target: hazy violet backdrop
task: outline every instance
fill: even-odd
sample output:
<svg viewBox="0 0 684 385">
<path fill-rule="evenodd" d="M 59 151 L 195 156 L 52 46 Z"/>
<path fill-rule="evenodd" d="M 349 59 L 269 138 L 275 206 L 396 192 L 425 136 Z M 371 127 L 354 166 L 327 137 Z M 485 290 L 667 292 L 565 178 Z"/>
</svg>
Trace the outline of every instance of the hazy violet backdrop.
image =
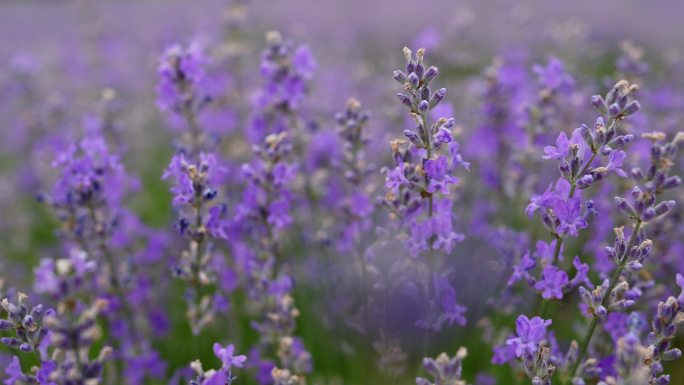
<svg viewBox="0 0 684 385">
<path fill-rule="evenodd" d="M 0 380 L 6 385 L 249 385 L 497 385 L 684 385 L 684 224 L 684 35 L 680 26 L 684 8 L 680 1 L 622 1 L 194 0 L 7 0 L 0 3 Z"/>
</svg>

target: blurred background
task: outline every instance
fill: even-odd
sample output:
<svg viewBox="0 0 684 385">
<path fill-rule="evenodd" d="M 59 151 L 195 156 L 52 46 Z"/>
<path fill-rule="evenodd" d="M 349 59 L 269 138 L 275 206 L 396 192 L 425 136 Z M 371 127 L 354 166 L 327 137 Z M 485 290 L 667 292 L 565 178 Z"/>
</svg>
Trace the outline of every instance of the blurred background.
<svg viewBox="0 0 684 385">
<path fill-rule="evenodd" d="M 347 98 L 354 96 L 374 113 L 369 138 L 375 163 L 390 165 L 389 139 L 400 137 L 406 120 L 394 96 L 397 91 L 391 72 L 403 65 L 402 47 L 426 47 L 429 63 L 440 66 L 440 83 L 447 87 L 464 152 L 474 164 L 456 203 L 460 230 L 468 237 L 451 260 L 459 303 L 468 307 L 468 325 L 449 330 L 437 337 L 432 350 L 453 353 L 462 345 L 470 349 L 464 377 L 478 385 L 525 383 L 508 368 L 490 364 L 494 325 L 513 325 L 515 306 L 525 307 L 531 296 L 522 294 L 509 301 L 497 302 L 513 258 L 535 238 L 545 239 L 543 228 L 522 214 L 532 191 L 541 192 L 555 170 L 539 171 L 539 177 L 527 185 L 516 185 L 520 169 L 499 169 L 511 184 L 499 186 L 513 206 L 495 205 L 483 208 L 474 204 L 486 188 L 471 187 L 491 178 L 478 129 L 483 126 L 482 102 L 493 72 L 512 78 L 505 86 L 520 87 L 520 97 L 534 100 L 541 91 L 532 68 L 558 57 L 575 80 L 575 90 L 563 101 L 565 114 L 559 123 L 543 132 L 548 137 L 523 151 L 541 154 L 542 145 L 551 144 L 560 129 L 568 132 L 581 123 L 593 123 L 589 96 L 606 91 L 618 77 L 629 76 L 645 85 L 644 118 L 635 122 L 635 130 L 652 131 L 656 122 L 667 122 L 657 130 L 681 131 L 684 112 L 684 34 L 681 25 L 683 1 L 561 1 L 329 0 L 195 0 L 6 0 L 0 2 L 0 251 L 0 271 L 10 285 L 30 290 L 32 269 L 41 257 L 55 252 L 54 219 L 33 199 L 51 178 L 50 162 L 60 141 L 52 139 L 78 132 L 89 116 L 111 108 L 119 121 L 116 132 L 125 148 L 124 164 L 141 182 L 141 189 L 128 203 L 146 225 L 171 231 L 173 218 L 167 185 L 159 179 L 173 153 L 173 132 L 156 102 L 157 69 L 160 56 L 170 44 L 200 41 L 218 58 L 238 58 L 227 66 L 235 99 L 248 103 L 259 84 L 259 56 L 266 31 L 275 30 L 309 47 L 318 61 L 309 111 L 319 130 L 334 129 L 333 113 L 342 109 Z M 372 346 L 339 315 L 331 313 L 304 264 L 295 294 L 301 313 L 298 330 L 315 358 L 314 384 L 413 383 L 421 357 L 420 338 L 411 334 L 412 312 L 418 306 L 400 295 L 392 301 L 397 321 L 390 334 L 401 340 L 410 362 L 398 377 L 388 380 L 377 369 Z M 179 347 L 192 338 L 184 325 L 182 303 L 171 309 L 171 331 L 155 345 L 171 369 L 181 368 L 194 357 Z M 247 320 L 231 321 L 229 334 L 244 352 L 255 338 Z M 230 135 L 242 133 L 248 125 L 239 113 L 222 121 Z M 570 251 L 600 250 L 606 241 L 587 238 L 587 249 L 578 242 L 568 246 Z M 684 384 L 684 365 L 680 362 L 667 369 L 673 374 L 672 384 Z M 576 302 L 553 309 L 558 318 L 577 315 Z M 493 212 L 496 221 L 477 227 L 478 210 Z M 289 245 L 292 255 L 308 252 L 295 235 Z M 226 148 L 227 157 L 245 158 L 245 146 Z M 570 322 L 556 332 L 567 339 L 579 330 Z M 229 324 L 212 326 L 208 336 L 224 336 Z M 680 225 L 669 235 L 673 240 L 683 235 Z M 519 229 L 532 228 L 529 238 L 521 237 Z M 681 256 L 669 255 L 678 270 Z M 222 60 L 215 60 L 216 70 L 221 70 Z M 377 195 L 383 194 L 379 177 Z M 202 358 L 212 360 L 210 350 Z"/>
</svg>

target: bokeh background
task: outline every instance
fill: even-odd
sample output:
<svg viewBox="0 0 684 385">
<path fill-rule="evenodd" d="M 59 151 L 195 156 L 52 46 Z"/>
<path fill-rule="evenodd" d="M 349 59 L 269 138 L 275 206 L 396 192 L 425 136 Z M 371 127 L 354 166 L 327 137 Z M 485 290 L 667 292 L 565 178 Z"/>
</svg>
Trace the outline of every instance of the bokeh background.
<svg viewBox="0 0 684 385">
<path fill-rule="evenodd" d="M 55 148 L 44 148 L 41 138 L 77 132 L 85 117 L 102 109 L 103 92 L 115 92 L 118 132 L 126 148 L 124 164 L 140 178 L 142 188 L 128 203 L 147 225 L 171 231 L 173 218 L 167 184 L 159 179 L 172 154 L 172 133 L 156 104 L 157 65 L 161 54 L 171 43 L 198 40 L 219 51 L 225 49 L 240 58 L 231 86 L 242 87 L 245 102 L 259 83 L 259 56 L 265 32 L 276 29 L 311 48 L 318 62 L 312 94 L 311 114 L 318 119 L 320 130 L 333 129 L 332 115 L 353 95 L 375 114 L 369 134 L 378 163 L 389 164 L 389 139 L 401 136 L 402 111 L 395 101 L 392 71 L 403 66 L 402 47 L 426 46 L 430 62 L 440 67 L 440 80 L 448 90 L 466 155 L 481 143 L 473 131 L 482 120 L 481 98 L 488 67 L 510 65 L 524 72 L 533 85 L 532 66 L 558 56 L 577 83 L 577 95 L 567 99 L 572 112 L 554 132 L 574 129 L 572 124 L 591 123 L 587 97 L 597 90 L 603 92 L 616 77 L 618 58 L 642 49 L 637 58 L 650 68 L 640 76 L 648 90 L 666 90 L 656 99 L 668 113 L 668 127 L 680 129 L 684 112 L 684 34 L 681 26 L 684 4 L 680 1 L 513 1 L 245 0 L 244 14 L 236 15 L 229 0 L 45 0 L 0 1 L 0 214 L 0 271 L 10 285 L 28 290 L 31 286 L 31 271 L 41 257 L 52 254 L 56 244 L 54 219 L 33 199 L 50 172 L 49 164 Z M 502 249 L 522 241 L 512 236 L 468 232 L 469 209 L 464 209 L 462 229 L 468 237 L 452 260 L 459 302 L 468 306 L 468 325 L 441 333 L 432 349 L 454 353 L 461 344 L 470 348 L 464 375 L 471 382 L 486 372 L 502 384 L 524 383 L 507 368 L 490 365 L 491 348 L 481 341 L 490 331 L 488 324 L 513 324 L 514 312 L 491 318 L 491 307 L 504 306 L 491 300 L 497 296 L 507 273 Z M 345 321 L 329 316 L 314 279 L 302 279 L 295 290 L 301 314 L 298 329 L 313 354 L 315 365 L 313 384 L 373 384 L 388 380 L 377 371 L 373 350 L 366 338 L 345 327 Z M 183 321 L 183 302 L 170 309 L 170 331 L 156 346 L 171 368 L 180 368 L 195 357 L 184 348 L 192 338 Z M 396 298 L 393 333 L 404 340 L 409 364 L 396 383 L 412 383 L 420 361 L 420 338 L 412 336 L 410 314 L 413 307 L 402 298 Z M 256 340 L 247 319 L 239 319 L 212 327 L 206 339 L 227 335 L 241 348 Z M 522 214 L 529 193 L 513 194 L 516 207 L 499 214 L 511 228 L 533 227 L 533 235 L 544 232 Z M 681 362 L 668 367 L 674 384 L 684 383 L 684 367 Z M 231 133 L 240 133 L 247 125 L 239 116 L 225 121 Z M 465 184 L 478 185 L 486 176 L 478 172 L 477 158 Z M 556 317 L 577 316 L 575 304 L 554 308 Z M 475 188 L 463 193 L 458 204 L 468 208 L 479 191 Z M 658 109 L 642 102 L 648 118 L 643 126 L 657 121 Z M 560 336 L 572 336 L 576 325 L 570 324 L 557 330 Z M 305 243 L 290 243 L 291 252 L 306 254 Z M 208 341 L 202 358 L 212 360 Z M 233 155 L 239 160 L 245 153 L 238 147 Z M 181 288 L 171 285 L 171 292 L 181 296 Z M 683 236 L 680 226 L 672 236 Z M 238 383 L 251 384 L 247 376 Z"/>
</svg>

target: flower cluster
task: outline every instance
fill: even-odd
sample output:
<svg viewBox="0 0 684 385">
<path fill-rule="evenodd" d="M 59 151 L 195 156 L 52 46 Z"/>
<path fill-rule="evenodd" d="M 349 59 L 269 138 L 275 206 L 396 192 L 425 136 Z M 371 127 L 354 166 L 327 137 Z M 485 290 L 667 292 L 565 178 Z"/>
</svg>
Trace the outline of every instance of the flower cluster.
<svg viewBox="0 0 684 385">
<path fill-rule="evenodd" d="M 213 353 L 221 362 L 221 366 L 218 370 L 213 369 L 206 371 L 202 368 L 202 363 L 198 360 L 192 362 L 191 367 L 195 372 L 197 376 L 190 381 L 190 385 L 231 385 L 238 378 L 233 375 L 231 370 L 233 367 L 242 368 L 247 359 L 245 355 L 234 355 L 236 348 L 232 345 L 222 347 L 218 342 L 213 345 Z"/>
<path fill-rule="evenodd" d="M 577 255 L 573 260 L 573 266 L 576 272 L 574 276 L 570 279 L 567 273 L 551 263 L 553 256 L 553 251 L 558 240 L 555 240 L 548 244 L 543 241 L 537 241 L 537 247 L 534 253 L 526 252 L 514 267 L 514 271 L 508 281 L 508 285 L 510 286 L 521 280 L 525 281 L 532 287 L 539 291 L 544 299 L 562 299 L 564 295 L 579 285 L 589 283 L 588 275 L 589 271 L 589 265 L 582 263 Z M 541 275 L 537 278 L 530 273 L 538 267 Z"/>
<path fill-rule="evenodd" d="M 360 102 L 351 97 L 347 102 L 345 109 L 334 116 L 338 126 L 338 134 L 342 142 L 342 156 L 338 164 L 334 165 L 339 171 L 344 179 L 344 194 L 339 201 L 339 212 L 344 223 L 337 244 L 341 252 L 356 251 L 357 257 L 362 258 L 359 249 L 363 247 L 363 233 L 369 230 L 370 223 L 369 218 L 373 213 L 374 205 L 370 198 L 369 187 L 367 181 L 373 169 L 368 163 L 365 147 L 368 142 L 366 131 L 366 126 L 370 115 L 370 111 L 362 109 Z"/>
<path fill-rule="evenodd" d="M 91 2 L 74 13 L 83 23 L 36 23 L 54 34 L 19 33 L 26 23 L 10 22 L 12 41 L 0 43 L 9 60 L 0 64 L 0 213 L 0 383 L 7 385 L 240 385 L 291 385 L 351 383 L 439 385 L 494 384 L 571 385 L 663 385 L 683 383 L 681 325 L 684 320 L 684 217 L 680 150 L 684 117 L 683 59 L 647 34 L 638 38 L 648 45 L 602 43 L 617 36 L 609 16 L 593 31 L 590 18 L 563 23 L 522 4 L 508 10 L 505 39 L 493 41 L 476 32 L 483 8 L 422 12 L 407 8 L 403 18 L 374 18 L 374 6 L 352 14 L 357 21 L 374 20 L 373 28 L 337 27 L 318 14 L 314 23 L 283 23 L 292 12 L 262 12 L 257 1 L 220 2 L 131 2 L 122 7 Z M 423 48 L 396 55 L 397 36 L 414 35 L 410 44 L 436 50 L 432 63 Z M 60 28 L 84 24 L 86 33 L 69 33 L 66 45 L 52 43 Z M 8 11 L 19 21 L 42 6 Z M 124 35 L 108 21 L 128 19 Z M 300 41 L 267 31 L 275 25 Z M 404 32 L 393 33 L 382 23 L 392 23 Z M 370 34 L 383 31 L 382 45 Z M 144 18 L 144 32 L 134 30 Z"/>
<path fill-rule="evenodd" d="M 98 383 L 102 378 L 104 363 L 112 354 L 111 347 L 103 347 L 95 358 L 91 358 L 90 350 L 101 336 L 96 317 L 108 306 L 105 300 L 97 300 L 88 306 L 78 299 L 77 292 L 72 292 L 71 295 L 63 297 L 58 304 L 57 310 L 44 310 L 43 305 L 37 305 L 29 311 L 26 304 L 28 298 L 25 294 L 19 293 L 17 305 L 4 298 L 1 303 L 8 315 L 8 319 L 0 321 L 0 330 L 14 330 L 17 337 L 3 337 L 1 343 L 16 348 L 25 353 L 32 352 L 38 361 L 38 367 L 34 367 L 30 373 L 25 373 L 22 369 L 19 357 L 15 356 L 5 370 L 9 377 L 4 383 L 11 385 L 17 383 L 34 383 L 45 385 L 76 383 Z M 68 260 L 59 260 L 65 266 Z"/>
<path fill-rule="evenodd" d="M 117 153 L 113 152 L 106 140 L 101 124 L 96 124 L 92 127 L 87 126 L 83 137 L 68 146 L 56 156 L 53 166 L 58 172 L 58 178 L 49 193 L 39 195 L 40 200 L 49 205 L 61 223 L 60 233 L 64 248 L 70 255 L 68 259 L 43 259 L 35 274 L 38 280 L 35 286 L 36 292 L 50 296 L 53 301 L 60 301 L 72 291 L 87 288 L 91 290 L 90 301 L 106 300 L 109 304 L 103 314 L 112 325 L 116 325 L 109 337 L 116 351 L 115 359 L 123 361 L 130 375 L 145 378 L 148 368 L 133 370 L 136 361 L 146 354 L 156 354 L 149 346 L 140 343 L 137 333 L 148 325 L 148 311 L 132 311 L 131 302 L 140 303 L 150 299 L 150 288 L 141 283 L 155 275 L 152 269 L 140 273 L 140 268 L 154 260 L 148 258 L 141 237 L 155 237 L 156 233 L 140 223 L 134 214 L 124 207 L 124 200 L 132 190 L 137 189 L 138 181 L 127 174 Z M 91 283 L 83 278 L 97 269 L 98 275 Z M 159 377 L 162 371 L 158 370 L 152 376 Z"/>
<path fill-rule="evenodd" d="M 195 154 L 213 144 L 216 138 L 211 137 L 208 132 L 202 129 L 200 119 L 202 114 L 212 99 L 209 87 L 210 79 L 207 75 L 206 67 L 209 61 L 204 51 L 204 47 L 198 42 L 193 42 L 186 47 L 176 44 L 169 47 L 162 56 L 158 69 L 158 77 L 159 81 L 157 86 L 158 104 L 161 110 L 170 112 L 171 127 L 181 127 L 182 136 L 176 144 L 180 151 Z"/>
<path fill-rule="evenodd" d="M 310 356 L 299 339 L 295 337 L 296 319 L 299 315 L 292 296 L 293 284 L 292 277 L 279 265 L 283 262 L 279 251 L 282 233 L 292 222 L 290 211 L 291 194 L 289 190 L 297 171 L 297 167 L 287 163 L 287 159 L 292 149 L 292 145 L 286 132 L 268 135 L 261 146 L 253 146 L 255 160 L 250 164 L 243 165 L 243 171 L 248 183 L 243 195 L 243 202 L 237 206 L 234 221 L 235 225 L 241 233 L 246 234 L 254 240 L 252 249 L 256 255 L 243 268 L 247 276 L 249 293 L 264 314 L 261 320 L 252 322 L 252 326 L 261 336 L 258 350 L 269 349 L 276 349 L 281 369 L 300 376 L 311 370 Z"/>
<path fill-rule="evenodd" d="M 462 374 L 462 364 L 463 360 L 467 355 L 467 351 L 465 348 L 461 347 L 453 358 L 451 358 L 445 353 L 441 353 L 436 359 L 428 358 L 423 358 L 423 368 L 433 377 L 433 381 L 419 377 L 415 380 L 417 385 L 466 385 L 466 382 L 461 378 Z"/>
<path fill-rule="evenodd" d="M 317 65 L 315 60 L 308 47 L 304 45 L 296 46 L 293 41 L 286 39 L 277 31 L 269 31 L 266 36 L 267 47 L 261 55 L 260 71 L 265 83 L 262 89 L 256 96 L 254 102 L 256 113 L 252 119 L 252 127 L 248 136 L 254 143 L 259 143 L 266 135 L 288 131 L 296 131 L 297 127 L 293 125 L 294 116 L 301 107 L 304 100 L 309 92 L 309 82 Z"/>
<path fill-rule="evenodd" d="M 43 325 L 46 311 L 42 305 L 38 305 L 29 310 L 26 304 L 28 298 L 24 293 L 19 293 L 17 304 L 12 303 L 6 298 L 1 301 L 0 304 L 7 314 L 7 319 L 0 320 L 0 330 L 5 331 L 12 331 L 15 337 L 1 337 L 0 343 L 23 352 L 33 352 L 38 351 L 38 349 L 48 333 L 48 329 Z"/>
<path fill-rule="evenodd" d="M 527 316 L 521 315 L 516 319 L 516 336 L 507 340 L 505 350 L 512 352 L 514 357 L 518 358 L 522 363 L 525 372 L 534 385 L 550 385 L 555 368 L 551 359 L 551 349 L 548 345 L 549 339 L 546 328 L 553 322 L 550 320 L 545 320 L 539 317 L 528 318 Z M 494 355 L 494 363 L 503 363 L 503 357 Z"/>
<path fill-rule="evenodd" d="M 406 59 L 406 72 L 395 70 L 394 79 L 401 83 L 408 94 L 400 93 L 396 95 L 409 112 L 416 125 L 415 130 L 405 130 L 404 133 L 410 142 L 395 141 L 391 144 L 395 165 L 393 169 L 386 171 L 386 187 L 388 191 L 384 201 L 394 215 L 409 221 L 411 235 L 407 245 L 415 258 L 422 252 L 441 250 L 449 254 L 455 243 L 463 239 L 462 235 L 452 230 L 451 201 L 446 197 L 439 199 L 440 195 L 449 195 L 450 186 L 458 183 L 458 179 L 453 174 L 461 167 L 468 169 L 469 163 L 463 161 L 451 130 L 454 125 L 453 118 L 440 118 L 433 124 L 428 124 L 429 112 L 443 100 L 446 94 L 446 88 L 441 88 L 431 93 L 430 84 L 436 77 L 438 73 L 437 67 L 432 66 L 426 69 L 423 61 L 425 50 L 420 48 L 414 57 L 409 49 L 405 47 L 404 52 Z M 443 146 L 448 148 L 447 154 L 442 155 L 438 152 Z M 420 218 L 420 214 L 426 214 L 426 218 Z"/>
<path fill-rule="evenodd" d="M 672 361 L 681 358 L 682 354 L 681 350 L 677 348 L 672 348 L 672 341 L 677 330 L 677 326 L 684 321 L 684 313 L 682 313 L 682 306 L 684 306 L 684 301 L 681 295 L 677 298 L 673 297 L 668 297 L 666 301 L 658 303 L 657 310 L 652 321 L 652 331 L 648 336 L 648 353 L 644 362 L 650 363 L 649 384 L 665 384 L 669 383 L 670 376 L 663 374 L 664 369 L 661 362 Z M 684 289 L 684 277 L 677 273 L 677 284 Z"/>
<path fill-rule="evenodd" d="M 205 288 L 216 280 L 216 275 L 210 267 L 214 256 L 213 243 L 214 239 L 226 239 L 227 216 L 227 206 L 219 201 L 215 177 L 222 172 L 214 156 L 199 153 L 199 163 L 195 164 L 189 163 L 183 154 L 176 154 L 161 178 L 174 178 L 174 184 L 171 189 L 173 201 L 178 217 L 176 228 L 188 241 L 188 248 L 181 255 L 174 269 L 174 275 L 189 283 L 192 290 L 188 298 L 188 314 L 193 331 L 196 335 L 213 320 L 215 314 L 221 307 L 219 298 L 210 295 Z"/>
<path fill-rule="evenodd" d="M 90 133 L 74 143 L 58 154 L 52 165 L 59 173 L 59 178 L 49 192 L 40 194 L 38 198 L 52 208 L 62 225 L 61 231 L 66 240 L 88 251 L 96 250 L 100 241 L 110 238 L 116 230 L 123 214 L 120 208 L 125 195 L 133 185 L 131 179 L 126 173 L 117 154 L 110 153 L 107 143 L 101 133 Z"/>
</svg>

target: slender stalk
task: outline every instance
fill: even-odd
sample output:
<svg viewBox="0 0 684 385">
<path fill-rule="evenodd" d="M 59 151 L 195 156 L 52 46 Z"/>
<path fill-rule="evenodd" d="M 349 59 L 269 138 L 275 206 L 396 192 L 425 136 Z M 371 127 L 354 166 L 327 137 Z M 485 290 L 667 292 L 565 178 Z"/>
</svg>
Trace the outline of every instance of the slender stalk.
<svg viewBox="0 0 684 385">
<path fill-rule="evenodd" d="M 608 289 L 603 298 L 601 303 L 604 307 L 610 295 L 616 286 L 618 282 L 622 272 L 626 266 L 627 254 L 635 244 L 639 232 L 642 224 L 641 220 L 637 219 L 627 247 L 626 247 L 625 251 L 620 257 L 618 266 L 611 279 Z M 570 373 L 568 381 L 570 381 L 575 374 L 587 351 L 589 343 L 590 343 L 598 322 L 598 317 L 594 317 L 585 335 L 585 337 L 581 345 L 577 359 Z"/>
<path fill-rule="evenodd" d="M 205 245 L 205 232 L 203 222 L 202 190 L 195 188 L 195 231 L 192 242 L 196 243 L 195 255 L 195 259 L 191 269 L 193 274 L 191 282 L 194 292 L 194 296 L 195 316 L 200 317 L 199 310 L 201 306 L 202 296 L 201 269 L 202 259 L 204 255 Z M 192 331 L 195 336 L 195 347 L 198 354 L 201 350 L 201 327 L 196 331 Z"/>
<path fill-rule="evenodd" d="M 130 308 L 121 284 L 118 278 L 114 257 L 104 238 L 103 234 L 99 234 L 97 246 L 105 261 L 111 275 L 109 280 L 112 287 L 113 294 L 115 295 L 120 305 L 122 314 L 129 327 L 133 343 L 137 350 L 141 352 L 140 341 L 138 337 L 133 314 Z M 96 228 L 100 227 L 94 205 L 91 202 L 88 206 L 88 210 L 91 221 L 95 224 Z M 81 244 L 86 245 L 85 240 Z M 116 341 L 118 347 L 120 346 Z"/>
</svg>

